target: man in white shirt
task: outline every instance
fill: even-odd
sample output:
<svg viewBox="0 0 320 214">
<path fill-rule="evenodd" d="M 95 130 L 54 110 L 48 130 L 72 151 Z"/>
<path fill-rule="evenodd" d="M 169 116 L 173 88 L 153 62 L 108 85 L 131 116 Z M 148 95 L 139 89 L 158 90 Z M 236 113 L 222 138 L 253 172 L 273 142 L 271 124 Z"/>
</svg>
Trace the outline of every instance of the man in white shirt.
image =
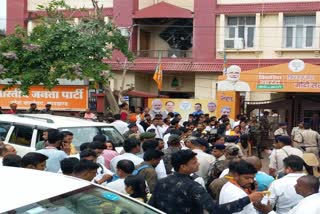
<svg viewBox="0 0 320 214">
<path fill-rule="evenodd" d="M 96 175 L 92 181 L 99 184 L 102 184 L 112 179 L 113 173 L 105 167 L 105 166 L 98 163 L 97 162 L 97 156 L 96 152 L 90 149 L 86 149 L 80 152 L 80 160 L 88 160 L 98 164 L 99 167 L 96 172 Z"/>
<path fill-rule="evenodd" d="M 303 197 L 295 192 L 295 186 L 297 181 L 300 177 L 304 176 L 303 169 L 304 163 L 303 159 L 295 155 L 291 155 L 283 160 L 284 166 L 284 171 L 286 175 L 280 179 L 276 180 L 270 185 L 269 189 L 270 193 L 271 193 L 269 197 L 265 196 L 263 200 L 263 204 L 267 204 L 268 200 L 269 200 L 272 207 L 276 207 L 277 214 L 287 214 L 291 208 L 297 205 L 301 201 Z"/>
<path fill-rule="evenodd" d="M 273 176 L 275 176 L 280 173 L 282 173 L 284 167 L 283 162 L 283 160 L 287 157 L 291 155 L 296 155 L 302 158 L 304 153 L 300 150 L 291 146 L 291 138 L 288 136 L 280 136 L 278 137 L 277 137 L 275 142 L 273 145 L 275 148 L 272 152 L 270 156 L 269 170 L 269 174 Z"/>
<path fill-rule="evenodd" d="M 254 188 L 253 189 L 251 188 L 256 186 L 255 185 L 254 178 L 257 171 L 253 165 L 243 160 L 242 160 L 235 164 L 235 170 L 233 175 L 233 179 L 231 179 L 222 187 L 219 198 L 219 204 L 225 204 L 239 199 L 247 196 L 251 193 Z M 258 214 L 257 210 L 254 207 L 252 203 L 251 203 L 246 206 L 245 206 L 241 212 L 237 212 L 237 214 Z"/>
<path fill-rule="evenodd" d="M 129 130 L 128 125 L 128 123 L 124 122 L 121 120 L 119 119 L 121 118 L 120 114 L 115 114 L 114 117 L 115 121 L 110 124 L 112 125 L 122 134 L 126 133 L 125 132 Z"/>
<path fill-rule="evenodd" d="M 134 164 L 132 161 L 128 160 L 120 160 L 117 164 L 117 170 L 116 174 L 120 178 L 107 184 L 105 184 L 105 186 L 111 189 L 119 192 L 124 194 L 128 194 L 127 193 L 125 190 L 125 185 L 124 181 L 127 176 L 132 174 L 135 168 Z"/>
<path fill-rule="evenodd" d="M 274 135 L 275 137 L 280 136 L 289 136 L 287 130 L 287 124 L 285 122 L 281 122 L 279 123 L 279 127 L 276 131 L 275 129 Z"/>
<path fill-rule="evenodd" d="M 304 197 L 297 205 L 288 212 L 288 214 L 299 214 L 303 213 L 310 214 L 318 214 L 320 209 L 320 205 L 319 180 L 317 177 L 310 175 L 304 175 L 297 180 L 297 184 L 295 185 L 295 189 L 296 193 Z M 261 213 L 276 214 L 276 212 L 272 210 L 272 206 L 271 208 L 270 203 L 268 206 L 260 204 L 261 203 L 256 203 L 255 206 Z"/>
<path fill-rule="evenodd" d="M 195 174 L 203 178 L 206 183 L 208 177 L 208 173 L 210 166 L 214 161 L 215 163 L 215 157 L 212 155 L 208 154 L 204 152 L 208 146 L 208 144 L 206 140 L 199 138 L 195 139 L 197 140 L 192 140 L 191 142 L 193 146 L 192 151 L 196 153 L 199 164 L 200 164 L 199 169 Z"/>
<path fill-rule="evenodd" d="M 60 161 L 68 157 L 66 153 L 63 151 L 56 149 L 59 148 L 61 144 L 64 137 L 62 133 L 57 130 L 54 130 L 48 133 L 48 142 L 47 140 L 48 145 L 43 149 L 38 150 L 37 152 L 47 156 L 48 158 L 46 162 L 46 171 L 57 173 L 60 169 Z"/>
<path fill-rule="evenodd" d="M 134 164 L 136 166 L 143 162 L 143 159 L 137 156 L 136 153 L 137 155 L 140 151 L 140 141 L 134 138 L 130 138 L 124 141 L 123 149 L 126 152 L 122 154 L 113 158 L 110 163 L 110 167 L 111 171 L 115 173 L 117 168 L 117 164 L 119 161 L 124 159 L 131 160 Z"/>
<path fill-rule="evenodd" d="M 250 91 L 250 87 L 248 83 L 243 81 L 238 80 L 240 79 L 241 68 L 239 66 L 235 65 L 231 65 L 231 66 L 227 68 L 226 73 L 226 79 L 221 81 L 218 81 L 218 90 L 221 91 Z"/>
<path fill-rule="evenodd" d="M 320 210 L 320 203 L 319 182 L 319 178 L 316 177 L 311 175 L 306 175 L 301 177 L 297 180 L 297 184 L 295 185 L 295 189 L 298 194 L 304 197 L 297 206 L 296 206 L 288 213 L 293 214 L 298 214 L 302 213 L 313 214 L 318 214 Z"/>
<path fill-rule="evenodd" d="M 154 130 L 155 135 L 156 133 L 156 138 L 163 138 L 163 134 L 161 128 L 157 125 L 159 125 L 159 120 L 158 118 L 154 118 L 152 121 L 152 123 L 146 130 L 146 132 L 150 131 L 150 133 L 153 128 Z"/>
</svg>

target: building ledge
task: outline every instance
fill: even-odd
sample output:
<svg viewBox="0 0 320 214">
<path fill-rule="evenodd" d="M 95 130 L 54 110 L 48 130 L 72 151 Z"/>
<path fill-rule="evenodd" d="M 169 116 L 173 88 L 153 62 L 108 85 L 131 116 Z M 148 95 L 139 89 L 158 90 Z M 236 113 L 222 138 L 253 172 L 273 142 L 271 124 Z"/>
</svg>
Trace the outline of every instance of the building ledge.
<svg viewBox="0 0 320 214">
<path fill-rule="evenodd" d="M 276 52 L 278 56 L 282 56 L 283 53 L 287 53 L 294 52 L 292 53 L 301 52 L 307 52 L 311 53 L 313 52 L 316 57 L 320 56 L 320 49 L 318 48 L 280 48 L 282 49 L 278 49 L 274 51 Z"/>
<path fill-rule="evenodd" d="M 249 49 L 231 49 L 221 50 L 221 49 L 217 51 L 220 56 L 223 57 L 224 53 L 224 52 L 229 53 L 252 53 L 257 55 L 261 53 L 262 53 L 262 49 L 251 48 L 253 49 L 247 48 Z"/>
</svg>

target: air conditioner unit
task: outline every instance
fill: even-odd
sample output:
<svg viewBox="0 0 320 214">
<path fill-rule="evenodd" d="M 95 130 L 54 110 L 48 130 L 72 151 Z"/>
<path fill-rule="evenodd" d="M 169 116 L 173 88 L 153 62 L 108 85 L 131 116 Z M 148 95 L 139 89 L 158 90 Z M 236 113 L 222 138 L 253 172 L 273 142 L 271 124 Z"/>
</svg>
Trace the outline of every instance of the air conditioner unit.
<svg viewBox="0 0 320 214">
<path fill-rule="evenodd" d="M 129 29 L 124 27 L 119 27 L 119 29 L 121 33 L 121 35 L 125 37 L 129 37 Z"/>
<path fill-rule="evenodd" d="M 225 48 L 228 49 L 243 49 L 244 47 L 244 39 L 242 38 L 226 38 L 224 41 Z"/>
<path fill-rule="evenodd" d="M 244 39 L 242 38 L 235 38 L 235 43 L 234 41 L 235 47 L 233 48 L 238 49 L 243 49 L 244 47 Z"/>
<path fill-rule="evenodd" d="M 234 38 L 226 38 L 224 41 L 224 47 L 227 49 L 234 49 L 235 43 Z"/>
</svg>

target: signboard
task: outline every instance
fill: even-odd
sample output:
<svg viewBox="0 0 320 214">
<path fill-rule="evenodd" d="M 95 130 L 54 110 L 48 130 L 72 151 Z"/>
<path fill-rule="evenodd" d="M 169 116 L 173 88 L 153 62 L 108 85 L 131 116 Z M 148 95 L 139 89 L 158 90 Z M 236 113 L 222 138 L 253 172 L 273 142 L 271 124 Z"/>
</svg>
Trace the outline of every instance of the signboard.
<svg viewBox="0 0 320 214">
<path fill-rule="evenodd" d="M 226 75 L 219 76 L 218 87 L 218 91 L 239 91 L 272 92 L 320 92 L 320 66 L 305 63 L 301 60 L 292 60 L 291 62 L 268 67 L 265 67 L 252 70 L 248 70 L 243 72 L 239 72 L 235 69 L 228 74 L 228 68 L 226 74 Z M 237 85 L 241 87 L 236 88 L 231 85 Z M 222 87 L 227 84 L 228 84 L 228 87 Z"/>
<path fill-rule="evenodd" d="M 75 111 L 82 111 L 86 109 L 88 105 L 88 86 L 56 86 L 50 91 L 46 89 L 42 86 L 32 86 L 29 91 L 29 95 L 27 96 L 22 95 L 22 92 L 17 88 L 11 88 L 4 91 L 2 90 L 5 86 L 0 84 L 0 106 L 3 108 L 9 108 L 10 103 L 15 103 L 18 105 L 18 109 L 29 109 L 31 103 L 36 103 L 39 110 L 44 109 L 45 105 L 49 102 L 52 106 L 52 110 Z"/>
<path fill-rule="evenodd" d="M 217 105 L 215 100 L 211 99 L 181 99 L 159 98 L 150 98 L 152 99 L 148 99 L 148 106 L 150 109 L 157 108 L 161 109 L 161 111 L 171 112 L 175 112 L 180 114 L 182 116 L 183 120 L 187 120 L 188 119 L 188 115 L 193 113 L 195 111 L 194 107 L 196 103 L 200 103 L 202 106 L 202 112 L 207 113 L 211 116 L 219 116 L 221 115 L 217 115 Z"/>
<path fill-rule="evenodd" d="M 217 102 L 218 106 L 217 110 L 218 114 L 219 117 L 225 114 L 226 114 L 230 117 L 229 118 L 235 119 L 237 114 L 239 114 L 240 110 L 240 102 L 239 104 L 240 98 L 240 93 L 235 91 L 218 91 L 217 94 Z"/>
</svg>

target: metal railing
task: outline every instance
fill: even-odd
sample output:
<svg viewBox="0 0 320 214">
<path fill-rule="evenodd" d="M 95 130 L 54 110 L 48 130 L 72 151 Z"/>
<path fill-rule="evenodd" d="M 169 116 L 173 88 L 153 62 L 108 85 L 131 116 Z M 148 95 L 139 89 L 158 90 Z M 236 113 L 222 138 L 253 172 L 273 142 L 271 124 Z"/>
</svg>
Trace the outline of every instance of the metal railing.
<svg viewBox="0 0 320 214">
<path fill-rule="evenodd" d="M 192 51 L 186 50 L 170 49 L 168 50 L 141 50 L 134 52 L 135 56 L 137 57 L 156 58 L 162 57 L 165 58 L 192 58 Z"/>
</svg>

